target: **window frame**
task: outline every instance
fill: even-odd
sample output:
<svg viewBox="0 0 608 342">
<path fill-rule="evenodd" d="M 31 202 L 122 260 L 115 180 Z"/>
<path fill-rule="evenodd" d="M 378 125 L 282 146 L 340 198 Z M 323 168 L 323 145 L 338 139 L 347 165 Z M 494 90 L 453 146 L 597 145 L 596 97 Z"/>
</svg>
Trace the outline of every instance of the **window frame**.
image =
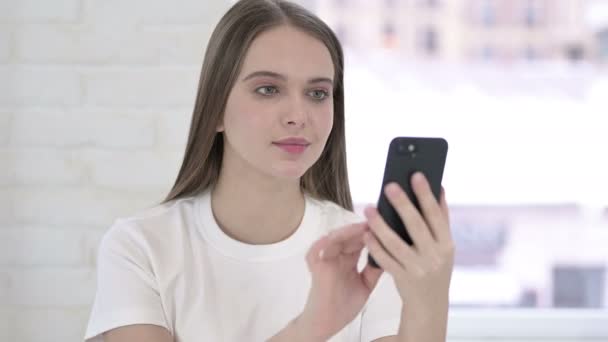
<svg viewBox="0 0 608 342">
<path fill-rule="evenodd" d="M 608 310 L 602 309 L 532 309 L 490 308 L 486 309 L 478 308 L 450 308 L 448 334 L 449 338 L 470 338 L 474 339 L 485 338 L 509 338 L 518 339 L 522 338 L 567 339 L 604 339 L 608 338 Z"/>
</svg>

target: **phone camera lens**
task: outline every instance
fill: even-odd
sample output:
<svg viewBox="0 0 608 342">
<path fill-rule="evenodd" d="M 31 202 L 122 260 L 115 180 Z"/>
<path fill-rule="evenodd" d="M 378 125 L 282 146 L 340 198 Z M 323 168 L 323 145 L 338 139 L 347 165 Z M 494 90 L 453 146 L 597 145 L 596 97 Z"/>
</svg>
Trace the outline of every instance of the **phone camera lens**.
<svg viewBox="0 0 608 342">
<path fill-rule="evenodd" d="M 406 142 L 400 142 L 397 146 L 397 153 L 401 154 L 402 155 L 406 155 L 411 158 L 415 158 L 417 153 L 417 147 L 414 143 Z"/>
</svg>

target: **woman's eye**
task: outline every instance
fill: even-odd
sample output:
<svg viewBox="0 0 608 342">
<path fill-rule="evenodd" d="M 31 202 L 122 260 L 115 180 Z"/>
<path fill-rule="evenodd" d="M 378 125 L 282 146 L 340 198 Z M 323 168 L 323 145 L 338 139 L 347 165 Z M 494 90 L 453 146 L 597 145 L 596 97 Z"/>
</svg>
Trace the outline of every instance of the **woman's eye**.
<svg viewBox="0 0 608 342">
<path fill-rule="evenodd" d="M 256 89 L 256 92 L 262 95 L 267 96 L 274 94 L 278 92 L 277 88 L 273 86 L 263 86 Z"/>
<path fill-rule="evenodd" d="M 326 98 L 329 95 L 327 91 L 323 90 L 315 90 L 308 93 L 316 100 L 322 100 Z"/>
</svg>

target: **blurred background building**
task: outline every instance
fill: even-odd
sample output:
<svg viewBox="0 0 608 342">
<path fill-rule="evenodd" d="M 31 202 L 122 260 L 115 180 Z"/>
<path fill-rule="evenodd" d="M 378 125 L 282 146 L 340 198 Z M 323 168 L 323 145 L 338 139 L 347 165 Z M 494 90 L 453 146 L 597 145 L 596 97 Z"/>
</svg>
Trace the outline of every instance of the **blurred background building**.
<svg viewBox="0 0 608 342">
<path fill-rule="evenodd" d="M 344 44 L 357 49 L 372 49 L 379 48 L 392 50 L 406 58 L 428 58 L 451 62 L 494 61 L 504 63 L 523 61 L 546 60 L 588 61 L 596 63 L 605 63 L 608 59 L 606 5 L 605 1 L 597 0 L 384 0 L 380 1 L 358 0 L 301 0 L 302 4 L 317 11 L 335 30 Z M 597 12 L 604 13 L 597 24 Z"/>
</svg>

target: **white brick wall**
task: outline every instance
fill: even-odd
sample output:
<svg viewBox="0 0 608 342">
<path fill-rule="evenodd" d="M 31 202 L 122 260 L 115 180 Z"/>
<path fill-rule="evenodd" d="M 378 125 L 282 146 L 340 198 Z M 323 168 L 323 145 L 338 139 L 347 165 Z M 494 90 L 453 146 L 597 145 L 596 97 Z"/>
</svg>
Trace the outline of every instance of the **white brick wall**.
<svg viewBox="0 0 608 342">
<path fill-rule="evenodd" d="M 58 227 L 27 225 L 12 225 L 0 231 L 0 239 L 3 243 L 3 248 L 0 252 L 0 267 L 16 267 L 25 269 L 39 267 L 94 267 L 96 255 L 91 254 L 106 229 L 90 229 L 72 228 L 64 226 Z"/>
<path fill-rule="evenodd" d="M 0 84 L 0 106 L 5 108 L 38 107 L 74 107 L 78 106 L 82 99 L 82 93 L 80 77 L 78 73 L 73 68 L 57 66 L 13 64 L 6 64 L 0 67 L 0 78 L 2 81 Z"/>
<path fill-rule="evenodd" d="M 9 25 L 4 25 L 0 23 L 0 63 L 4 63 L 8 62 L 11 57 L 12 48 L 13 42 L 11 29 Z"/>
<path fill-rule="evenodd" d="M 167 67 L 163 66 L 137 67 L 125 66 L 127 67 L 101 67 L 94 69 L 82 71 L 84 94 L 84 102 L 86 106 L 95 107 L 106 107 L 115 108 L 134 107 L 153 110 L 160 107 L 164 108 L 179 107 L 190 108 L 194 103 L 200 67 Z"/>
<path fill-rule="evenodd" d="M 5 225 L 10 223 L 14 221 L 14 216 L 13 209 L 14 207 L 12 191 L 5 187 L 0 185 L 0 227 L 4 227 Z M 2 163 L 2 165 L 8 164 L 4 160 L 0 160 Z M 0 240 L 0 245 L 2 242 Z"/>
<path fill-rule="evenodd" d="M 0 9 L 0 341 L 30 342 L 39 341 L 81 341 L 95 290 L 95 267 L 97 250 L 100 239 L 116 217 L 124 216 L 162 200 L 176 176 L 186 140 L 204 49 L 212 28 L 229 5 L 229 1 L 217 0 L 144 1 L 140 0 L 23 0 L 17 1 L 1 0 Z"/>
<path fill-rule="evenodd" d="M 79 18 L 80 14 L 81 0 L 54 0 L 51 5 L 39 0 L 21 0 L 19 1 L 4 1 L 0 2 L 0 22 L 16 23 L 20 24 L 41 23 L 49 24 L 72 23 L 76 22 Z"/>
<path fill-rule="evenodd" d="M 9 140 L 10 128 L 12 116 L 7 112 L 0 112 L 0 147 L 3 147 L 7 145 Z"/>
<path fill-rule="evenodd" d="M 156 127 L 157 118 L 153 115 L 131 115 L 113 110 L 90 112 L 80 110 L 64 111 L 47 111 L 41 113 L 23 112 L 10 123 L 10 129 L 13 134 L 12 142 L 21 147 L 41 147 L 61 148 L 92 147 L 114 149 L 122 148 L 137 149 L 149 149 L 154 147 L 156 140 Z M 5 126 L 9 126 L 9 121 L 7 119 Z"/>
<path fill-rule="evenodd" d="M 40 308 L 4 307 L 0 309 L 0 341 L 20 342 L 35 341 L 82 341 L 82 336 L 83 332 L 82 328 L 86 323 L 89 308 L 71 308 L 67 307 L 59 308 Z"/>
</svg>

